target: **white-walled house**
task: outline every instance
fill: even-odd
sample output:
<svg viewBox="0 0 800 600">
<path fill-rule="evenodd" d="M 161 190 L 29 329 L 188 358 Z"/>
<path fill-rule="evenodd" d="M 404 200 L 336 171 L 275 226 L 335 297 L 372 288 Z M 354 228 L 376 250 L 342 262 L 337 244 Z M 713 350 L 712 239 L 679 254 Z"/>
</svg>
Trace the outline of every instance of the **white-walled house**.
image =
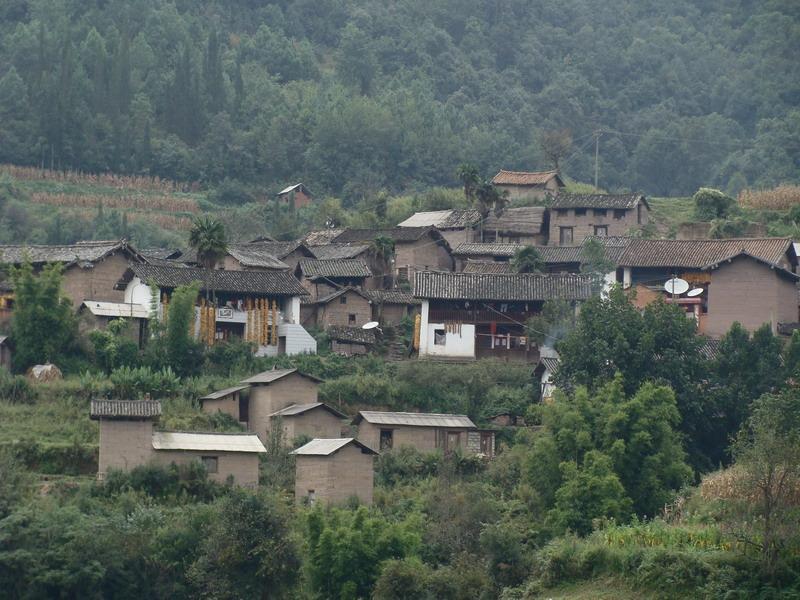
<svg viewBox="0 0 800 600">
<path fill-rule="evenodd" d="M 488 357 L 535 362 L 539 359 L 538 346 L 528 337 L 525 325 L 528 319 L 540 312 L 544 302 L 548 300 L 567 300 L 576 305 L 592 295 L 591 277 L 574 274 L 510 274 L 420 272 L 415 276 L 414 296 L 421 300 L 421 317 L 419 343 L 419 357 L 455 360 L 471 360 Z"/>
<path fill-rule="evenodd" d="M 257 355 L 316 353 L 316 340 L 300 325 L 300 298 L 309 294 L 290 273 L 282 271 L 249 271 L 215 270 L 153 265 L 132 265 L 117 285 L 124 293 L 126 303 L 141 305 L 150 310 L 155 296 L 158 317 L 162 319 L 168 314 L 171 295 L 177 287 L 197 282 L 201 285 L 195 309 L 195 336 L 210 345 L 236 337 L 254 343 L 257 348 Z"/>
</svg>

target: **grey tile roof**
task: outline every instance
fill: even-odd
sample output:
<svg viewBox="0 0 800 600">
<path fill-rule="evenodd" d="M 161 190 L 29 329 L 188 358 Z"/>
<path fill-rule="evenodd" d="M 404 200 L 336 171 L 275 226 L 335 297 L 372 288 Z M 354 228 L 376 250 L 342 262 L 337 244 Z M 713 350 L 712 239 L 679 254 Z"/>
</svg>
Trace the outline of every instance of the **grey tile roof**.
<svg viewBox="0 0 800 600">
<path fill-rule="evenodd" d="M 332 228 L 328 229 L 316 230 L 307 233 L 301 240 L 309 246 L 313 246 L 330 244 L 334 238 L 343 232 L 345 228 Z"/>
<path fill-rule="evenodd" d="M 451 209 L 447 210 L 418 212 L 397 225 L 400 227 L 421 227 L 432 226 L 442 229 L 457 229 L 473 227 L 478 224 L 481 218 L 480 211 L 473 209 Z"/>
<path fill-rule="evenodd" d="M 155 418 L 161 415 L 161 405 L 160 401 L 154 400 L 113 400 L 97 399 L 91 401 L 90 416 L 93 419 L 142 420 Z"/>
<path fill-rule="evenodd" d="M 618 261 L 621 266 L 640 267 L 665 267 L 700 268 L 726 259 L 743 251 L 772 264 L 779 264 L 788 252 L 791 257 L 795 257 L 792 240 L 788 238 L 739 238 L 732 239 L 678 240 L 631 239 Z"/>
<path fill-rule="evenodd" d="M 297 404 L 293 404 L 268 416 L 281 416 L 288 417 L 301 415 L 318 408 L 325 410 L 338 417 L 343 419 L 348 417 L 345 414 L 328 405 L 321 402 L 313 402 L 315 403 Z"/>
<path fill-rule="evenodd" d="M 489 231 L 497 231 L 502 233 L 532 235 L 541 233 L 544 220 L 545 208 L 541 206 L 534 206 L 532 207 L 507 208 L 497 217 L 493 212 L 489 215 L 484 223 L 484 230 Z"/>
<path fill-rule="evenodd" d="M 299 448 L 290 453 L 294 455 L 313 456 L 329 456 L 337 452 L 348 445 L 352 444 L 358 447 L 363 453 L 377 455 L 378 453 L 354 438 L 316 438 Z"/>
<path fill-rule="evenodd" d="M 361 243 L 363 244 L 355 243 L 351 244 L 347 243 L 332 243 L 325 245 L 310 246 L 310 249 L 316 258 L 324 260 L 335 259 L 351 259 L 361 255 L 370 249 L 370 244 Z"/>
<path fill-rule="evenodd" d="M 325 260 L 317 259 L 304 259 L 299 262 L 299 268 L 303 276 L 310 279 L 322 277 L 335 278 L 343 277 L 348 278 L 362 278 L 371 277 L 372 273 L 364 260 L 360 259 L 329 259 Z"/>
<path fill-rule="evenodd" d="M 512 271 L 510 262 L 504 261 L 485 261 L 468 259 L 468 260 L 463 270 L 464 273 L 480 273 L 484 274 L 499 273 L 511 273 Z"/>
<path fill-rule="evenodd" d="M 326 331 L 329 338 L 338 342 L 353 343 L 367 345 L 374 345 L 377 340 L 374 330 L 366 330 L 359 327 L 354 327 L 331 325 Z"/>
<path fill-rule="evenodd" d="M 153 281 L 157 287 L 173 288 L 199 281 L 203 286 L 219 292 L 281 296 L 303 296 L 309 294 L 290 273 L 283 271 L 254 271 L 210 270 L 195 268 L 176 267 L 149 265 L 132 265 L 130 271 L 145 282 Z M 126 284 L 131 278 L 127 276 L 120 282 Z"/>
<path fill-rule="evenodd" d="M 415 305 L 420 303 L 419 299 L 414 298 L 411 293 L 400 290 L 364 290 L 364 294 L 374 303 L 395 304 Z"/>
<path fill-rule="evenodd" d="M 89 241 L 68 245 L 0 245 L 0 263 L 20 264 L 27 258 L 32 264 L 52 263 L 63 263 L 67 264 L 80 263 L 92 263 L 100 260 L 116 252 L 124 252 L 140 260 L 146 260 L 143 256 L 124 240 L 114 241 Z"/>
<path fill-rule="evenodd" d="M 557 171 L 527 172 L 501 170 L 492 178 L 492 183 L 496 185 L 544 186 L 553 177 L 558 178 L 559 185 L 564 185 Z"/>
<path fill-rule="evenodd" d="M 356 424 L 363 419 L 369 423 L 384 425 L 399 425 L 425 427 L 444 427 L 476 429 L 475 425 L 468 416 L 451 414 L 398 412 L 370 411 L 360 411 L 355 419 Z"/>
<path fill-rule="evenodd" d="M 255 433 L 210 433 L 176 432 L 162 431 L 164 432 L 154 432 L 152 436 L 152 445 L 155 450 L 187 450 L 217 452 L 231 452 L 266 453 L 266 449 Z"/>
<path fill-rule="evenodd" d="M 449 300 L 518 301 L 522 302 L 560 299 L 569 300 L 580 300 L 589 298 L 592 293 L 591 277 L 582 275 L 570 274 L 520 274 L 441 273 L 428 271 L 415 273 L 414 295 L 419 298 Z"/>
<path fill-rule="evenodd" d="M 518 250 L 525 246 L 522 244 L 466 242 L 460 244 L 454 248 L 452 252 L 453 256 L 486 256 L 509 257 L 513 256 Z"/>
<path fill-rule="evenodd" d="M 214 400 L 219 399 L 248 388 L 248 385 L 239 385 L 241 386 L 236 386 L 222 389 L 208 394 L 198 399 L 201 401 L 206 400 Z"/>
<path fill-rule="evenodd" d="M 635 208 L 640 201 L 649 207 L 645 197 L 641 194 L 576 194 L 560 193 L 551 201 L 551 208 L 565 209 L 570 208 L 630 209 Z"/>
<path fill-rule="evenodd" d="M 366 242 L 371 242 L 379 237 L 387 237 L 399 243 L 409 242 L 413 242 L 432 232 L 438 234 L 434 228 L 428 227 L 397 227 L 386 229 L 346 229 L 332 241 L 339 243 Z"/>
<path fill-rule="evenodd" d="M 270 251 L 264 248 L 264 243 L 251 243 L 247 244 L 231 244 L 228 248 L 228 253 L 242 265 L 248 267 L 252 267 L 265 268 L 279 270 L 288 270 L 290 267 Z"/>
<path fill-rule="evenodd" d="M 173 260 L 178 259 L 182 254 L 182 250 L 175 248 L 142 248 L 140 251 L 143 256 L 148 259 L 169 260 Z"/>
<path fill-rule="evenodd" d="M 242 384 L 269 384 L 294 373 L 321 384 L 322 380 L 311 375 L 302 373 L 296 369 L 276 369 L 268 370 L 250 377 L 241 381 Z"/>
<path fill-rule="evenodd" d="M 753 260 L 764 265 L 773 270 L 780 276 L 791 281 L 796 282 L 800 280 L 800 276 L 788 270 L 780 265 L 766 260 L 758 256 L 753 255 L 746 251 L 740 251 L 732 255 L 721 260 L 715 261 L 703 267 L 703 270 L 715 270 L 734 260 L 743 258 Z"/>
<path fill-rule="evenodd" d="M 327 295 L 321 297 L 310 303 L 322 304 L 326 304 L 346 293 L 351 292 L 355 293 L 368 301 L 370 301 L 369 297 L 364 292 L 358 288 L 350 286 L 346 286 L 338 289 Z"/>
</svg>

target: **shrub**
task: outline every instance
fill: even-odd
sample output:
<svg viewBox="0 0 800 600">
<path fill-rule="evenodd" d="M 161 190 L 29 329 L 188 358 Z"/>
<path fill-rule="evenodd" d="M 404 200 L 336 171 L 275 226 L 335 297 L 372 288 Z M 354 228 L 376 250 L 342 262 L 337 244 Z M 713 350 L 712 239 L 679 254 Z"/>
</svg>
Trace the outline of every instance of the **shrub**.
<svg viewBox="0 0 800 600">
<path fill-rule="evenodd" d="M 693 200 L 695 205 L 694 212 L 695 219 L 701 221 L 710 221 L 714 219 L 724 219 L 728 217 L 736 206 L 735 200 L 718 190 L 709 188 L 701 188 L 693 195 Z"/>
<path fill-rule="evenodd" d="M 209 200 L 217 204 L 229 206 L 246 204 L 255 200 L 254 196 L 250 191 L 247 186 L 236 180 L 226 178 L 214 191 L 209 194 Z"/>
<path fill-rule="evenodd" d="M 155 465 L 141 465 L 127 471 L 113 469 L 108 472 L 104 481 L 96 484 L 94 491 L 96 495 L 111 497 L 117 496 L 127 491 L 138 491 L 156 499 L 179 498 L 190 498 L 196 501 L 209 501 L 220 495 L 223 486 L 209 480 L 204 466 L 198 461 L 193 461 L 185 465 L 172 464 L 167 467 Z"/>
<path fill-rule="evenodd" d="M 75 442 L 71 444 L 44 444 L 34 440 L 27 439 L 10 444 L 9 451 L 13 456 L 30 470 L 46 474 L 83 475 L 96 474 L 98 465 L 97 458 L 97 445 L 86 445 Z"/>
<path fill-rule="evenodd" d="M 35 402 L 37 395 L 35 388 L 23 375 L 13 375 L 0 366 L 0 399 L 5 400 L 13 404 L 31 404 Z"/>
<path fill-rule="evenodd" d="M 148 367 L 131 368 L 124 366 L 112 371 L 110 377 L 115 397 L 122 399 L 133 399 L 140 398 L 148 394 L 154 398 L 175 397 L 179 391 L 181 380 L 170 367 L 155 371 Z"/>
</svg>

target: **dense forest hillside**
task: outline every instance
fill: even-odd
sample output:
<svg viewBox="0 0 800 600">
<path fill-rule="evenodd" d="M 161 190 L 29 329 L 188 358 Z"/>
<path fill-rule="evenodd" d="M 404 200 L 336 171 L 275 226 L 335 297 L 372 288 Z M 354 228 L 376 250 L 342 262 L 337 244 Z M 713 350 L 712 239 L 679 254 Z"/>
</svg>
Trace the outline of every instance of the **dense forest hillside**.
<svg viewBox="0 0 800 600">
<path fill-rule="evenodd" d="M 399 192 L 455 183 L 455 167 L 462 162 L 474 163 L 487 174 L 499 168 L 546 168 L 555 161 L 573 179 L 592 180 L 596 130 L 600 135 L 600 186 L 611 191 L 635 188 L 652 195 L 689 195 L 702 185 L 714 185 L 735 194 L 744 186 L 768 186 L 800 180 L 800 6 L 792 0 L 752 1 L 558 0 L 398 0 L 295 0 L 230 2 L 186 0 L 2 0 L 0 10 L 0 162 L 95 172 L 142 174 L 215 185 L 229 178 L 271 193 L 300 179 L 319 193 L 341 196 L 347 205 L 383 189 Z"/>
</svg>

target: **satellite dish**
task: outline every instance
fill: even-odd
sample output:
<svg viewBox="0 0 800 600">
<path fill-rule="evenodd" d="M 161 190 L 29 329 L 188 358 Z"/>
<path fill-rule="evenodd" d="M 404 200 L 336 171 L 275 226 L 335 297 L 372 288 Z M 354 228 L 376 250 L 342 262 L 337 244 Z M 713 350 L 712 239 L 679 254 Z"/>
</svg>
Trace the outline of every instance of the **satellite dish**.
<svg viewBox="0 0 800 600">
<path fill-rule="evenodd" d="M 704 288 L 695 288 L 690 290 L 686 295 L 690 297 L 694 297 L 698 296 L 704 292 Z"/>
<path fill-rule="evenodd" d="M 681 295 L 689 290 L 689 286 L 688 282 L 682 279 L 678 278 L 674 278 L 669 280 L 665 283 L 664 288 L 668 293 L 677 295 Z"/>
<path fill-rule="evenodd" d="M 368 322 L 363 325 L 362 324 L 362 329 L 368 330 L 375 329 L 379 327 L 379 322 L 375 321 L 370 321 L 372 322 Z"/>
</svg>

